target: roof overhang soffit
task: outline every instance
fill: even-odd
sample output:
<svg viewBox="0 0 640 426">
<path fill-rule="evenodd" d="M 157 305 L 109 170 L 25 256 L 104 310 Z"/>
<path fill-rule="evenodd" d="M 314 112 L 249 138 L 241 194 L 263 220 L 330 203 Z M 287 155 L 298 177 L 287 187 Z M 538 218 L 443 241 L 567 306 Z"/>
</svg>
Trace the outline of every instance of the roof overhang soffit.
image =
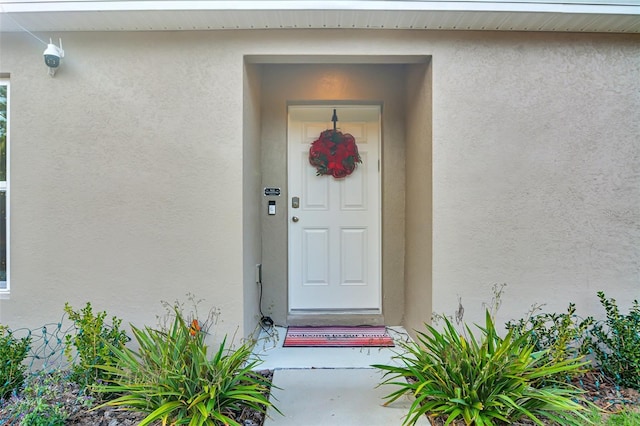
<svg viewBox="0 0 640 426">
<path fill-rule="evenodd" d="M 405 1 L 383 0 L 281 1 L 259 0 L 221 1 L 130 1 L 74 0 L 60 1 L 24 0 L 16 1 L 0 0 L 0 31 L 21 31 L 23 27 L 31 31 L 142 31 L 301 28 L 335 28 L 469 30 L 607 32 L 640 33 L 640 3 L 636 0 L 566 0 L 561 2 L 549 0 L 469 0 Z"/>
</svg>

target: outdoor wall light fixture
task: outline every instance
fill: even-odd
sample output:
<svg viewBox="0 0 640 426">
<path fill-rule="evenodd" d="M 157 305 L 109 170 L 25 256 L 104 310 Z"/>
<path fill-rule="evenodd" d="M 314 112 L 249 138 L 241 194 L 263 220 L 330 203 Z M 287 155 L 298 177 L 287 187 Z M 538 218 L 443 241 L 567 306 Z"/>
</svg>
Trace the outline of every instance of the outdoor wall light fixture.
<svg viewBox="0 0 640 426">
<path fill-rule="evenodd" d="M 52 43 L 51 38 L 49 43 L 43 54 L 45 63 L 48 68 L 48 74 L 52 77 L 54 76 L 56 71 L 60 65 L 61 60 L 64 56 L 64 51 L 62 48 L 62 42 L 60 38 L 59 41 L 60 47 L 59 47 Z"/>
</svg>

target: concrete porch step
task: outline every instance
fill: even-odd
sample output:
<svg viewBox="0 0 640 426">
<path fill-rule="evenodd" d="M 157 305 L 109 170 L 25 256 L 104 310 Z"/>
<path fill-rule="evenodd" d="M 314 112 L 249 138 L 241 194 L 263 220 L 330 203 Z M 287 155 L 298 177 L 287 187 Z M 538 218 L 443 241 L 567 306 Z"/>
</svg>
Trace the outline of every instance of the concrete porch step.
<svg viewBox="0 0 640 426">
<path fill-rule="evenodd" d="M 285 327 L 276 327 L 262 332 L 253 352 L 264 362 L 256 368 L 274 370 L 273 385 L 271 397 L 284 416 L 270 410 L 263 426 L 400 426 L 411 403 L 408 398 L 384 407 L 384 397 L 394 390 L 391 386 L 377 387 L 382 380 L 382 371 L 371 368 L 372 364 L 394 364 L 393 356 L 397 354 L 399 348 L 286 348 L 282 346 L 286 332 Z M 410 338 L 402 327 L 389 327 L 388 331 L 396 342 Z M 427 417 L 418 422 L 418 426 L 429 426 Z"/>
<path fill-rule="evenodd" d="M 330 426 L 334 425 L 355 426 L 400 426 L 411 402 L 408 398 L 397 401 L 389 406 L 384 406 L 384 397 L 394 389 L 389 386 L 378 387 L 383 373 L 374 369 L 283 369 L 274 371 L 273 384 L 280 389 L 273 388 L 271 396 L 272 400 L 284 415 L 279 414 L 273 410 L 269 411 L 264 426 Z M 426 416 L 418 425 L 430 425 Z"/>
</svg>

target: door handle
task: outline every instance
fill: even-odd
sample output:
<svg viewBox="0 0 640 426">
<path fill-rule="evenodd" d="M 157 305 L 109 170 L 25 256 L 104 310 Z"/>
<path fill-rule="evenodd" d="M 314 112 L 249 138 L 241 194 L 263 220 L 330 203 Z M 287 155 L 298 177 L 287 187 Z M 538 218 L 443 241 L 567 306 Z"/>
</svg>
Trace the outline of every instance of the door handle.
<svg viewBox="0 0 640 426">
<path fill-rule="evenodd" d="M 299 220 L 299 218 L 295 216 L 293 216 L 292 219 L 292 221 L 297 223 Z"/>
</svg>

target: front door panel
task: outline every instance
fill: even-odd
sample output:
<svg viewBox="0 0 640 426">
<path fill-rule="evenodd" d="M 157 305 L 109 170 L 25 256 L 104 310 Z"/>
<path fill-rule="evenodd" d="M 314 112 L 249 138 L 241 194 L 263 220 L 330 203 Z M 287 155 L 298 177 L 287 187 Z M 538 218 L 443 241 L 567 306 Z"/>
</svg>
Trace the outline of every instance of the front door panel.
<svg viewBox="0 0 640 426">
<path fill-rule="evenodd" d="M 309 310 L 332 311 L 340 310 L 345 311 L 363 310 L 380 312 L 381 302 L 380 257 L 380 183 L 379 175 L 380 106 L 337 107 L 338 130 L 354 135 L 362 161 L 351 175 L 338 180 L 330 176 L 316 176 L 316 169 L 308 161 L 310 144 L 325 130 L 333 127 L 331 120 L 333 107 L 290 106 L 289 112 L 288 151 L 289 183 L 288 187 L 289 251 L 289 312 Z"/>
</svg>

